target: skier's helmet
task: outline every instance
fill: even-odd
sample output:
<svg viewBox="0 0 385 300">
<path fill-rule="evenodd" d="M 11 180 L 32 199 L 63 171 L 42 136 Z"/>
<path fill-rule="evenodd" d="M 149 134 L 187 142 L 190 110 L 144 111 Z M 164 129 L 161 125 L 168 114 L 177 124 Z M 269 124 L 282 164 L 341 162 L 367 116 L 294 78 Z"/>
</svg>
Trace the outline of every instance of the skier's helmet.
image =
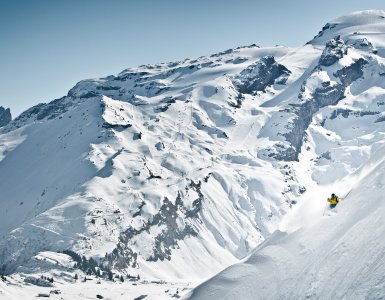
<svg viewBox="0 0 385 300">
<path fill-rule="evenodd" d="M 331 196 L 333 198 L 335 198 L 336 196 L 333 192 Z"/>
</svg>

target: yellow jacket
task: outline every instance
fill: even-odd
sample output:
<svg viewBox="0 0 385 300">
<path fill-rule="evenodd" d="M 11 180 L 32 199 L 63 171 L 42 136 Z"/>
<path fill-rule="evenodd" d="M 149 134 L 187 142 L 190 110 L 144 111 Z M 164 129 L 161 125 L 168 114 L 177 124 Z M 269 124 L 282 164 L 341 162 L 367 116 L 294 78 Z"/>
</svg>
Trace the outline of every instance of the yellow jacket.
<svg viewBox="0 0 385 300">
<path fill-rule="evenodd" d="M 342 199 L 343 198 L 333 197 L 332 198 L 328 198 L 327 201 L 331 204 L 338 204 Z"/>
</svg>

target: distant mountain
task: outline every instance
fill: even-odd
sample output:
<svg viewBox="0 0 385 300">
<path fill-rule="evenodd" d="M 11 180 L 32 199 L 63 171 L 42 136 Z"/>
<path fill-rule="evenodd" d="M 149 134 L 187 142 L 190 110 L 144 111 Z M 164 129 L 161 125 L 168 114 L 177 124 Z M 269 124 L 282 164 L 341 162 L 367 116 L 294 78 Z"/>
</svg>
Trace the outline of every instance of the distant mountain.
<svg viewBox="0 0 385 300">
<path fill-rule="evenodd" d="M 327 24 L 318 35 L 304 46 L 296 48 L 281 47 L 261 48 L 255 45 L 228 50 L 206 57 L 127 69 L 115 76 L 80 81 L 62 98 L 30 108 L 0 130 L 0 265 L 3 273 L 35 274 L 43 270 L 52 271 L 59 267 L 41 260 L 41 253 L 64 252 L 77 266 L 60 266 L 61 271 L 71 276 L 79 270 L 91 274 L 103 273 L 132 274 L 165 280 L 181 279 L 196 282 L 207 278 L 248 255 L 276 230 L 282 219 L 296 203 L 302 204 L 306 197 L 323 204 L 332 187 L 336 193 L 347 193 L 348 186 L 336 185 L 362 168 L 383 145 L 385 112 L 385 37 L 385 13 L 381 11 L 367 11 L 343 17 Z M 313 193 L 318 186 L 324 187 L 320 193 Z"/>
</svg>

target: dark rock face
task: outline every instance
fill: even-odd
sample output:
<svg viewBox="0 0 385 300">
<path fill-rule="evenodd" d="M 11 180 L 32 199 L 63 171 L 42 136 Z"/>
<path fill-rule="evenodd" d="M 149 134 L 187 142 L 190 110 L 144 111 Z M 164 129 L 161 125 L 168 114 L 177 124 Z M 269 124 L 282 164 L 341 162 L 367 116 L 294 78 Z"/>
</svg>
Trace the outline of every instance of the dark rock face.
<svg viewBox="0 0 385 300">
<path fill-rule="evenodd" d="M 385 122 L 385 115 L 381 116 L 377 119 L 376 118 L 375 123 L 384 122 Z"/>
<path fill-rule="evenodd" d="M 346 87 L 356 80 L 363 76 L 363 69 L 364 65 L 368 64 L 368 62 L 362 58 L 361 58 L 355 62 L 351 65 L 343 68 L 337 71 L 334 75 L 340 79 L 342 84 Z"/>
<path fill-rule="evenodd" d="M 163 203 L 158 212 L 154 215 L 152 219 L 145 223 L 139 230 L 131 227 L 121 234 L 115 249 L 106 258 L 106 262 L 109 266 L 121 269 L 131 266 L 136 268 L 138 255 L 131 247 L 131 239 L 145 231 L 149 232 L 154 228 L 161 226 L 165 228 L 161 232 L 154 237 L 154 247 L 152 250 L 152 254 L 147 261 L 170 260 L 172 249 L 178 248 L 178 242 L 189 236 L 195 236 L 198 234 L 193 225 L 193 220 L 197 219 L 202 207 L 202 203 L 204 199 L 204 195 L 201 191 L 201 182 L 192 181 L 186 187 L 186 191 L 191 190 L 197 193 L 198 197 L 194 200 L 190 209 L 187 209 L 183 202 L 181 193 L 178 193 L 174 204 L 165 196 Z M 135 214 L 140 216 L 140 213 Z"/>
<path fill-rule="evenodd" d="M 326 46 L 321 56 L 319 61 L 319 65 L 324 66 L 330 66 L 337 62 L 340 59 L 345 55 L 347 54 L 347 48 L 343 40 L 341 40 L 340 36 L 336 36 L 335 38 L 331 40 L 326 43 Z"/>
<path fill-rule="evenodd" d="M 265 56 L 255 63 L 249 66 L 245 69 L 235 78 L 234 83 L 237 86 L 240 93 L 253 94 L 259 91 L 265 91 L 267 87 L 272 85 L 275 83 L 284 84 L 291 73 L 286 67 L 276 62 L 273 56 Z"/>
<path fill-rule="evenodd" d="M 278 160 L 289 161 L 293 161 L 298 160 L 298 156 L 300 152 L 306 131 L 312 120 L 313 115 L 321 108 L 327 106 L 337 104 L 344 96 L 345 91 L 348 86 L 363 76 L 363 72 L 364 66 L 369 63 L 365 59 L 361 58 L 350 65 L 337 70 L 333 75 L 341 81 L 333 85 L 328 81 L 322 82 L 318 87 L 314 89 L 310 97 L 306 98 L 304 94 L 306 82 L 304 84 L 298 97 L 300 103 L 292 103 L 284 111 L 291 120 L 285 127 L 288 131 L 282 134 L 287 143 L 277 143 L 269 156 Z M 347 48 L 338 35 L 336 38 L 328 42 L 319 61 L 319 65 L 314 72 L 322 71 L 322 66 L 329 66 L 335 63 L 347 53 Z M 348 115 L 352 112 L 336 112 L 336 114 Z M 369 113 L 361 112 L 365 115 Z M 378 114 L 378 112 L 373 112 L 373 114 Z"/>
<path fill-rule="evenodd" d="M 361 38 L 361 39 L 348 40 L 346 44 L 349 46 L 353 47 L 353 48 L 361 50 L 365 50 L 370 51 L 374 49 L 372 43 L 365 38 Z"/>
<path fill-rule="evenodd" d="M 330 117 L 330 119 L 336 119 L 340 114 L 343 118 L 347 118 L 352 115 L 353 116 L 359 117 L 368 116 L 378 115 L 381 113 L 378 111 L 353 111 L 349 109 L 343 109 L 339 108 L 339 109 L 334 110 Z"/>
<path fill-rule="evenodd" d="M 48 103 L 41 103 L 34 106 L 25 111 L 12 121 L 12 126 L 15 128 L 19 128 L 25 125 L 25 123 L 32 120 L 37 121 L 45 119 L 53 119 L 60 116 L 66 112 L 78 102 L 76 99 L 66 97 L 62 97 L 62 98 L 54 100 Z"/>
<path fill-rule="evenodd" d="M 6 108 L 0 106 L 0 127 L 1 127 L 5 126 L 11 122 L 12 118 L 11 113 L 9 107 L 8 109 L 4 109 Z"/>
<path fill-rule="evenodd" d="M 286 161 L 293 161 L 298 160 L 298 156 L 300 152 L 305 134 L 305 132 L 312 120 L 313 115 L 322 107 L 335 104 L 344 97 L 345 86 L 340 84 L 332 86 L 328 84 L 324 84 L 315 89 L 310 100 L 297 104 L 289 104 L 289 108 L 284 111 L 294 117 L 291 122 L 285 127 L 290 130 L 286 133 L 282 134 L 290 145 L 285 147 L 284 145 L 278 144 L 276 147 L 276 154 L 272 155 L 275 159 Z M 302 97 L 302 92 L 299 96 L 300 100 Z"/>
<path fill-rule="evenodd" d="M 338 101 L 344 98 L 344 94 L 345 88 L 343 85 L 338 84 L 334 86 L 321 87 L 317 88 L 316 88 L 313 94 L 315 105 L 316 110 L 312 112 L 314 113 L 320 108 L 329 105 L 334 105 L 338 103 Z"/>
<path fill-rule="evenodd" d="M 155 148 L 159 151 L 161 151 L 165 149 L 164 143 L 163 142 L 159 142 L 155 144 Z"/>
<path fill-rule="evenodd" d="M 344 118 L 348 118 L 350 114 L 352 111 L 349 109 L 337 109 L 336 111 L 335 109 L 330 117 L 330 119 L 335 119 L 340 115 Z"/>
<path fill-rule="evenodd" d="M 325 32 L 329 31 L 333 29 L 337 26 L 337 24 L 331 23 L 327 23 L 321 30 L 313 39 L 315 39 L 319 38 L 323 36 Z M 310 43 L 312 42 L 308 42 L 308 44 Z"/>
<path fill-rule="evenodd" d="M 128 128 L 132 126 L 131 124 L 126 124 L 122 125 L 118 124 L 110 124 L 106 122 L 102 125 L 103 128 L 110 129 L 114 129 L 118 131 L 123 131 L 123 130 Z"/>
<path fill-rule="evenodd" d="M 167 111 L 171 104 L 176 103 L 176 100 L 174 98 L 170 97 L 167 97 L 161 101 L 160 102 L 158 106 L 154 107 L 154 112 L 157 113 L 163 112 Z"/>
</svg>

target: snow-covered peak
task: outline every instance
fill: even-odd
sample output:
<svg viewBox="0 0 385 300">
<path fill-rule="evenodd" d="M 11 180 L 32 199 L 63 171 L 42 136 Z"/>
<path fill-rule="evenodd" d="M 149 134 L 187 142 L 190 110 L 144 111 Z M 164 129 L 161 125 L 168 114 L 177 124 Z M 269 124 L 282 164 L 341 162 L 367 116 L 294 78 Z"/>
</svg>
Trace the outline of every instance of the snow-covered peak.
<svg viewBox="0 0 385 300">
<path fill-rule="evenodd" d="M 357 15 L 326 28 L 313 42 L 298 48 L 277 47 L 261 48 L 254 46 L 231 49 L 208 56 L 178 62 L 129 68 L 116 75 L 80 81 L 62 98 L 32 107 L 0 130 L 0 260 L 1 272 L 38 273 L 42 270 L 73 276 L 75 271 L 108 278 L 113 272 L 120 276 L 134 273 L 148 279 L 200 281 L 247 256 L 277 229 L 282 219 L 293 207 L 316 201 L 315 208 L 323 206 L 326 195 L 331 189 L 340 196 L 348 192 L 347 178 L 360 171 L 383 146 L 385 113 L 385 60 L 380 45 L 385 44 L 383 22 L 353 22 Z M 41 260 L 42 256 L 50 261 L 55 257 L 64 264 L 56 267 Z M 63 262 L 76 261 L 75 267 Z M 355 33 L 351 29 L 355 26 L 360 29 Z"/>
<path fill-rule="evenodd" d="M 344 27 L 349 27 L 361 25 L 366 26 L 370 26 L 373 24 L 382 24 L 385 17 L 385 11 L 383 10 L 379 10 L 373 9 L 371 10 L 366 10 L 354 12 L 337 18 L 331 21 L 330 23 L 337 24 L 339 24 Z"/>
<path fill-rule="evenodd" d="M 325 42 L 339 35 L 346 41 L 351 39 L 354 40 L 362 38 L 366 38 L 371 41 L 378 47 L 383 46 L 383 37 L 380 36 L 384 33 L 385 23 L 385 11 L 381 10 L 367 10 L 353 13 L 333 20 L 325 25 L 319 33 L 308 43 L 315 45 L 324 45 Z"/>
</svg>

